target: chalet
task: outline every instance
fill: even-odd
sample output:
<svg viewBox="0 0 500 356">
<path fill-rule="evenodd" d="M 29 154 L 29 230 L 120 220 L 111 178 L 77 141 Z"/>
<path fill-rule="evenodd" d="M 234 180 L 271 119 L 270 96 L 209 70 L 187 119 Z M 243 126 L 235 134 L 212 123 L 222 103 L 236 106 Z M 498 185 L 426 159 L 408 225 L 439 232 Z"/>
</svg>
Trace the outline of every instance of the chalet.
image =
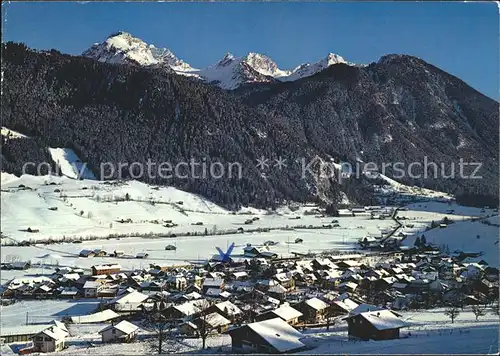
<svg viewBox="0 0 500 356">
<path fill-rule="evenodd" d="M 336 262 L 337 267 L 342 270 L 345 270 L 353 267 L 357 267 L 361 264 L 357 261 L 347 260 L 343 261 Z"/>
<path fill-rule="evenodd" d="M 46 298 L 53 295 L 54 294 L 54 290 L 49 285 L 43 284 L 44 285 L 40 285 L 33 290 L 32 295 L 38 298 Z"/>
<path fill-rule="evenodd" d="M 209 313 L 217 313 L 223 316 L 233 322 L 243 317 L 243 311 L 238 307 L 231 302 L 229 301 L 225 301 L 223 302 L 217 303 L 208 308 L 207 311 Z"/>
<path fill-rule="evenodd" d="M 58 289 L 58 297 L 61 298 L 68 298 L 75 299 L 79 297 L 80 295 L 80 293 L 78 289 L 74 287 L 61 287 L 59 288 Z"/>
<path fill-rule="evenodd" d="M 357 307 L 358 307 L 358 304 L 349 298 L 346 298 L 342 300 L 337 300 L 333 301 L 331 306 L 330 309 L 333 315 L 338 315 L 347 314 L 349 313 Z"/>
<path fill-rule="evenodd" d="M 125 320 L 124 320 L 115 325 L 110 325 L 99 331 L 101 335 L 103 343 L 110 342 L 130 342 L 134 340 L 139 330 L 137 326 Z"/>
<path fill-rule="evenodd" d="M 105 265 L 96 265 L 91 267 L 91 272 L 93 276 L 100 275 L 105 275 L 117 273 L 120 273 L 121 269 L 121 266 L 117 264 L 109 264 Z"/>
<path fill-rule="evenodd" d="M 358 284 L 350 281 L 349 282 L 345 282 L 338 285 L 339 291 L 342 292 L 354 292 L 358 286 Z"/>
<path fill-rule="evenodd" d="M 198 318 L 194 320 L 194 324 L 198 326 L 199 331 L 204 329 L 210 331 L 217 331 L 218 333 L 222 333 L 227 331 L 231 322 L 231 321 L 227 319 L 218 313 L 214 312 L 212 313 L 203 315 Z"/>
<path fill-rule="evenodd" d="M 202 292 L 202 288 L 197 284 L 195 283 L 190 285 L 186 288 L 185 293 L 191 293 L 193 292 L 200 293 Z"/>
<path fill-rule="evenodd" d="M 103 284 L 101 282 L 95 281 L 86 281 L 83 287 L 83 294 L 85 298 L 96 298 L 98 295 L 99 291 L 103 288 Z"/>
<path fill-rule="evenodd" d="M 231 274 L 231 278 L 237 280 L 244 280 L 248 278 L 248 273 L 246 271 L 242 271 L 240 272 L 234 272 Z"/>
<path fill-rule="evenodd" d="M 329 304 L 315 297 L 304 301 L 298 304 L 295 308 L 303 314 L 302 318 L 306 321 L 311 322 L 316 322 L 322 319 L 323 316 L 326 312 L 329 307 Z"/>
<path fill-rule="evenodd" d="M 107 303 L 114 311 L 128 313 L 136 312 L 140 311 L 143 304 L 149 297 L 149 296 L 140 292 L 134 290 L 129 293 L 125 293 L 111 300 Z"/>
<path fill-rule="evenodd" d="M 63 350 L 65 346 L 65 338 L 70 335 L 63 323 L 61 327 L 57 326 L 53 326 L 44 330 L 37 334 L 33 338 L 33 348 L 35 352 L 40 352 L 44 353 L 51 352 L 55 352 Z"/>
<path fill-rule="evenodd" d="M 182 275 L 177 275 L 173 276 L 169 276 L 166 281 L 166 285 L 173 289 L 181 291 L 185 290 L 187 287 L 187 279 Z"/>
<path fill-rule="evenodd" d="M 18 270 L 26 270 L 30 268 L 31 267 L 31 263 L 28 261 L 29 262 L 20 261 L 16 261 L 9 264 L 9 269 Z"/>
<path fill-rule="evenodd" d="M 295 284 L 294 280 L 291 275 L 292 274 L 286 273 L 277 273 L 273 278 L 282 286 L 287 290 L 292 290 L 295 288 Z"/>
<path fill-rule="evenodd" d="M 253 246 L 249 244 L 248 245 L 244 247 L 243 252 L 244 250 L 244 256 L 247 257 L 256 257 L 260 256 L 261 250 L 256 247 Z"/>
<path fill-rule="evenodd" d="M 223 291 L 219 288 L 208 288 L 205 293 L 206 298 L 207 297 L 218 298 L 221 292 Z"/>
<path fill-rule="evenodd" d="M 184 322 L 178 326 L 178 330 L 180 335 L 194 336 L 198 336 L 199 335 L 198 330 L 198 326 L 194 323 L 190 321 L 185 321 L 187 322 Z"/>
<path fill-rule="evenodd" d="M 224 287 L 224 280 L 222 279 L 206 278 L 203 282 L 202 287 L 204 294 L 210 288 L 217 288 L 222 290 Z"/>
<path fill-rule="evenodd" d="M 280 284 L 277 284 L 270 287 L 269 286 L 268 292 L 270 296 L 280 299 L 284 299 L 287 292 L 288 292 L 287 288 L 286 288 Z"/>
<path fill-rule="evenodd" d="M 401 328 L 408 325 L 392 312 L 388 310 L 380 310 L 378 311 L 372 311 L 360 313 L 346 318 L 348 325 L 348 332 L 349 338 L 353 338 L 367 340 L 371 339 L 376 340 L 382 340 L 395 339 L 399 338 Z"/>
<path fill-rule="evenodd" d="M 107 254 L 107 252 L 101 249 L 94 249 L 93 252 L 94 252 L 94 256 L 97 257 L 105 257 Z"/>
<path fill-rule="evenodd" d="M 199 299 L 191 301 L 181 304 L 177 305 L 173 305 L 169 307 L 163 312 L 166 317 L 173 320 L 181 321 L 187 317 L 191 317 L 201 312 L 201 308 L 207 301 L 203 299 Z"/>
<path fill-rule="evenodd" d="M 232 348 L 235 353 L 243 352 L 266 353 L 276 354 L 283 353 L 290 353 L 298 351 L 306 347 L 300 340 L 304 336 L 299 332 L 280 318 L 275 318 L 247 324 L 237 328 L 229 330 L 228 332 L 232 340 Z"/>
<path fill-rule="evenodd" d="M 96 256 L 95 255 L 95 252 L 93 250 L 89 250 L 85 249 L 83 250 L 81 250 L 79 254 L 79 257 L 83 257 L 87 258 Z"/>
<path fill-rule="evenodd" d="M 278 258 L 278 254 L 271 251 L 262 251 L 259 256 L 264 258 L 267 259 L 273 259 Z"/>
<path fill-rule="evenodd" d="M 286 303 L 278 308 L 258 315 L 256 319 L 259 321 L 277 318 L 280 318 L 286 322 L 291 325 L 295 325 L 299 323 L 299 318 L 303 316 L 301 312 L 293 308 Z"/>
</svg>

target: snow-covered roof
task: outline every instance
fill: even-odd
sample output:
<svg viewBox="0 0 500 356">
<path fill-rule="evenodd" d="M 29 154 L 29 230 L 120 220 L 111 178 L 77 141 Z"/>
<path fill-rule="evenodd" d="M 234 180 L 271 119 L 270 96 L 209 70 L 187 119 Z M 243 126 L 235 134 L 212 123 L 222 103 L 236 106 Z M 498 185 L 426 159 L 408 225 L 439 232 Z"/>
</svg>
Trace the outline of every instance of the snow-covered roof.
<svg viewBox="0 0 500 356">
<path fill-rule="evenodd" d="M 272 311 L 275 314 L 285 321 L 288 321 L 295 318 L 301 317 L 303 314 L 299 311 L 295 309 L 288 305 L 283 305 L 278 308 Z"/>
<path fill-rule="evenodd" d="M 103 333 L 103 332 L 112 328 L 119 330 L 125 334 L 130 334 L 135 332 L 140 328 L 135 325 L 125 320 L 122 321 L 115 325 L 110 325 L 100 331 L 99 332 L 99 333 Z"/>
<path fill-rule="evenodd" d="M 220 287 L 222 284 L 223 286 L 224 281 L 225 280 L 221 279 L 208 278 L 203 281 L 203 287 L 213 286 L 216 287 Z"/>
<path fill-rule="evenodd" d="M 112 304 L 116 303 L 119 304 L 124 304 L 141 303 L 145 301 L 149 296 L 135 290 L 130 293 L 115 298 L 108 303 Z"/>
<path fill-rule="evenodd" d="M 246 271 L 243 271 L 239 272 L 233 272 L 233 276 L 237 278 L 240 278 L 248 276 L 248 273 Z"/>
<path fill-rule="evenodd" d="M 392 313 L 391 311 L 387 310 L 381 310 L 379 311 L 369 312 L 365 312 L 360 314 L 363 318 L 373 325 L 377 330 L 383 330 L 399 328 L 404 327 L 410 325 L 405 322 Z"/>
<path fill-rule="evenodd" d="M 117 269 L 121 269 L 121 266 L 118 264 L 109 264 L 105 265 L 95 265 L 91 267 L 95 269 L 98 270 Z"/>
<path fill-rule="evenodd" d="M 208 288 L 205 294 L 205 295 L 210 296 L 219 296 L 222 291 L 220 288 Z"/>
<path fill-rule="evenodd" d="M 311 307 L 316 310 L 321 310 L 327 308 L 329 305 L 323 301 L 315 297 L 305 301 L 305 303 Z"/>
<path fill-rule="evenodd" d="M 202 295 L 199 293 L 195 291 L 192 292 L 185 295 L 183 296 L 187 299 L 191 300 L 198 299 L 202 298 Z"/>
<path fill-rule="evenodd" d="M 100 282 L 94 281 L 86 281 L 83 287 L 85 289 L 99 288 L 102 284 Z"/>
<path fill-rule="evenodd" d="M 306 346 L 299 340 L 304 336 L 302 334 L 280 318 L 276 318 L 249 324 L 247 325 L 256 333 L 264 339 L 271 345 L 280 352 L 285 352 L 295 350 Z"/>
<path fill-rule="evenodd" d="M 52 326 L 52 327 L 46 329 L 42 331 L 42 333 L 51 338 L 55 340 L 60 340 L 66 338 L 69 334 L 67 331 L 60 328 L 56 326 Z"/>
<path fill-rule="evenodd" d="M 189 316 L 197 313 L 201 311 L 200 307 L 199 306 L 206 301 L 202 299 L 200 300 L 195 300 L 191 301 L 178 305 L 174 306 L 174 308 L 181 312 L 183 314 L 187 316 Z"/>
<path fill-rule="evenodd" d="M 271 287 L 270 287 L 268 291 L 274 293 L 280 294 L 282 293 L 286 293 L 287 291 L 287 289 L 280 284 L 278 284 Z"/>
<path fill-rule="evenodd" d="M 51 327 L 53 325 L 47 324 L 37 324 L 33 325 L 22 325 L 7 327 L 2 326 L 0 329 L 0 337 L 12 336 L 17 335 L 34 335 L 39 333 L 46 329 Z"/>
<path fill-rule="evenodd" d="M 233 302 L 227 301 L 223 301 L 225 302 L 217 303 L 215 306 L 220 310 L 226 314 L 231 316 L 241 314 L 243 313 L 242 310 L 232 303 Z"/>
<path fill-rule="evenodd" d="M 71 317 L 71 322 L 77 324 L 98 323 L 108 321 L 119 317 L 119 314 L 118 314 L 112 310 L 108 309 L 101 311 L 93 314 L 80 316 L 75 316 Z"/>
<path fill-rule="evenodd" d="M 346 298 L 342 300 L 337 300 L 333 302 L 335 304 L 344 310 L 348 312 L 350 312 L 355 309 L 358 305 L 357 303 L 348 298 Z"/>
<path fill-rule="evenodd" d="M 223 326 L 231 324 L 231 321 L 227 319 L 218 313 L 216 312 L 215 312 L 200 318 L 202 320 L 208 324 L 212 327 L 217 328 L 215 327 Z"/>
<path fill-rule="evenodd" d="M 348 313 L 352 316 L 360 314 L 365 312 L 369 312 L 376 311 L 385 310 L 384 308 L 370 304 L 362 303 L 350 311 L 352 312 Z"/>
</svg>

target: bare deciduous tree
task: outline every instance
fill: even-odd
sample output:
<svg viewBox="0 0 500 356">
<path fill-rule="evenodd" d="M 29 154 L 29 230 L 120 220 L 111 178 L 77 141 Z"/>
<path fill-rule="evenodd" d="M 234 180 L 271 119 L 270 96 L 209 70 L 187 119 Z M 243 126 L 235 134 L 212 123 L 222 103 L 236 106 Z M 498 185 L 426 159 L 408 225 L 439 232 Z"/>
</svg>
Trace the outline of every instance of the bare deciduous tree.
<svg viewBox="0 0 500 356">
<path fill-rule="evenodd" d="M 209 313 L 208 309 L 211 307 L 212 303 L 206 300 L 202 300 L 197 306 L 200 310 L 200 315 L 197 320 L 198 332 L 199 337 L 202 339 L 202 349 L 206 349 L 206 340 L 209 334 L 213 329 L 212 323 L 214 315 Z"/>
<path fill-rule="evenodd" d="M 155 336 L 154 340 L 150 344 L 150 351 L 159 354 L 165 354 L 169 350 L 164 350 L 164 344 L 167 342 L 171 335 L 171 328 L 172 324 L 165 316 L 158 312 L 156 312 L 149 315 L 147 319 L 147 323 L 149 328 L 154 332 Z"/>
<path fill-rule="evenodd" d="M 472 306 L 472 311 L 475 316 L 477 322 L 480 316 L 484 316 L 485 314 L 485 307 L 480 305 L 476 305 Z"/>
<path fill-rule="evenodd" d="M 460 313 L 460 308 L 456 306 L 450 306 L 445 310 L 444 314 L 450 318 L 453 324 L 456 318 Z"/>
</svg>

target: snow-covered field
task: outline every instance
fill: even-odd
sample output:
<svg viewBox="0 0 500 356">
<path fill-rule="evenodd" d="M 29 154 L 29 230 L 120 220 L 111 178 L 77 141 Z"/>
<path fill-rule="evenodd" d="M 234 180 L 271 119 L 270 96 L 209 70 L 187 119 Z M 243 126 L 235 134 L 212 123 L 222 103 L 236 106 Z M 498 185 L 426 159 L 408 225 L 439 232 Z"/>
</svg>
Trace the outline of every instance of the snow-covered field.
<svg viewBox="0 0 500 356">
<path fill-rule="evenodd" d="M 332 218 L 303 214 L 315 206 L 302 206 L 292 212 L 289 207 L 283 207 L 272 213 L 252 208 L 246 208 L 235 214 L 199 196 L 170 187 L 154 187 L 136 181 L 120 182 L 112 184 L 91 180 L 76 180 L 65 177 L 46 176 L 40 177 L 26 175 L 19 178 L 10 174 L 2 173 L 1 217 L 2 233 L 5 237 L 2 242 L 70 238 L 103 237 L 79 244 L 65 243 L 24 247 L 3 246 L 2 260 L 30 260 L 48 265 L 54 264 L 87 267 L 100 263 L 119 263 L 125 268 L 139 268 L 149 263 L 172 264 L 181 264 L 185 261 L 210 258 L 217 246 L 223 248 L 234 241 L 236 245 L 235 254 L 242 253 L 242 248 L 248 243 L 259 245 L 270 239 L 279 243 L 270 250 L 280 255 L 287 255 L 292 252 L 306 253 L 327 250 L 346 251 L 356 249 L 356 241 L 367 235 L 380 235 L 381 229 L 388 229 L 396 223 L 390 219 L 383 220 L 371 219 L 367 215 L 338 217 L 340 227 L 329 229 L 309 229 L 277 230 L 294 226 L 320 226 L 331 223 Z M 493 211 L 459 206 L 453 203 L 427 202 L 408 205 L 408 210 L 399 212 L 399 216 L 405 217 L 403 232 L 410 234 L 405 243 L 412 246 L 414 242 L 414 234 L 420 233 L 433 221 L 439 221 L 445 217 L 458 221 L 445 229 L 434 229 L 425 233 L 428 241 L 438 245 L 447 244 L 452 249 L 479 250 L 484 252 L 484 257 L 489 263 L 498 264 L 498 257 L 494 243 L 498 238 L 498 226 L 488 226 L 479 222 L 461 221 L 468 218 L 492 216 Z M 79 250 L 99 248 L 109 252 L 119 249 L 127 255 L 135 256 L 138 252 L 146 252 L 150 257 L 146 260 L 104 257 L 91 259 L 77 257 Z M 235 230 L 239 228 L 247 229 L 266 228 L 277 229 L 266 232 L 259 232 L 213 236 L 213 232 L 224 230 Z M 136 234 L 136 237 L 108 238 L 112 234 Z M 202 236 L 166 237 L 170 234 L 181 235 L 196 232 Z M 174 227 L 164 227 L 163 220 L 171 220 L 178 225 Z M 36 259 L 48 253 L 61 256 L 59 258 Z M 165 246 L 171 244 L 177 246 L 177 251 L 165 251 Z M 250 225 L 246 225 L 245 221 L 252 216 L 260 217 Z M 305 241 L 301 245 L 293 242 L 298 236 Z M 165 237 L 146 238 L 148 234 L 161 235 Z M 28 228 L 40 230 L 36 233 L 25 232 Z M 130 223 L 119 223 L 121 219 L 131 219 Z"/>
<path fill-rule="evenodd" d="M 403 318 L 410 326 L 401 330 L 401 339 L 384 341 L 354 341 L 348 339 L 346 322 L 342 321 L 331 327 L 329 331 L 324 328 L 309 329 L 302 331 L 304 335 L 303 341 L 310 349 L 302 353 L 309 354 L 492 354 L 498 352 L 499 319 L 495 314 L 488 313 L 477 321 L 469 308 L 465 308 L 452 324 L 442 309 L 402 312 Z M 86 300 L 84 301 L 28 301 L 20 302 L 2 309 L 2 326 L 13 325 L 23 325 L 28 311 L 29 323 L 49 322 L 67 315 L 72 316 L 90 312 L 96 307 L 98 301 Z M 108 324 L 79 325 L 69 324 L 70 337 L 67 342 L 68 348 L 60 354 L 130 354 L 142 354 L 151 352 L 151 333 L 143 327 L 139 335 L 139 341 L 125 346 L 118 344 L 102 344 L 98 332 Z M 201 349 L 201 339 L 173 339 L 167 341 L 169 353 L 198 353 Z M 230 352 L 231 338 L 227 335 L 217 335 L 208 339 L 207 344 L 211 352 Z M 6 345 L 2 349 L 2 354 L 8 354 L 10 348 Z"/>
<path fill-rule="evenodd" d="M 33 267 L 26 271 L 2 271 L 1 280 L 2 284 L 13 278 L 53 273 L 55 265 L 89 268 L 93 265 L 105 263 L 118 263 L 125 269 L 145 268 L 150 264 L 183 264 L 188 261 L 209 259 L 216 252 L 215 247 L 224 248 L 232 242 L 236 245 L 233 255 L 238 257 L 246 244 L 261 245 L 270 239 L 279 243 L 269 249 L 282 257 L 294 252 L 304 253 L 331 250 L 350 253 L 357 248 L 357 241 L 367 235 L 380 235 L 380 231 L 395 226 L 393 219 L 370 219 L 368 214 L 335 218 L 341 227 L 326 229 L 284 228 L 300 225 L 319 227 L 331 223 L 333 218 L 305 214 L 316 206 L 282 207 L 273 212 L 249 208 L 233 213 L 199 196 L 170 187 L 154 187 L 136 181 L 107 183 L 89 179 L 79 180 L 71 179 L 71 171 L 66 171 L 64 177 L 13 176 L 2 172 L 1 216 L 2 242 L 54 239 L 61 242 L 49 245 L 13 246 L 2 246 L 1 261 L 31 260 Z M 360 342 L 348 341 L 346 324 L 335 325 L 330 331 L 315 329 L 306 331 L 305 343 L 315 348 L 306 352 L 316 354 L 363 353 L 367 354 L 436 353 L 492 353 L 498 351 L 498 317 L 488 314 L 475 323 L 471 311 L 463 311 L 452 325 L 440 309 L 421 312 L 403 312 L 405 319 L 412 323 L 400 340 Z M 428 242 L 438 245 L 447 245 L 451 251 L 458 249 L 468 252 L 483 252 L 482 258 L 492 265 L 498 265 L 498 252 L 499 218 L 493 210 L 464 207 L 451 203 L 430 201 L 409 205 L 397 215 L 404 218 L 402 231 L 409 235 L 403 243 L 412 246 L 416 237 L 424 233 Z M 42 323 L 68 316 L 88 314 L 96 308 L 98 300 L 68 301 L 50 301 L 19 301 L 13 305 L 1 307 L 1 326 L 23 325 L 28 317 L 29 323 Z M 104 325 L 91 326 L 71 325 L 69 348 L 61 353 L 116 354 L 142 354 L 150 351 L 147 331 L 141 331 L 140 341 L 126 346 L 101 344 L 98 332 Z M 201 347 L 201 339 L 179 339 L 169 343 L 170 352 L 198 352 Z M 87 258 L 77 257 L 81 249 L 102 249 L 108 252 L 123 251 L 128 258 L 103 257 Z M 212 352 L 229 352 L 230 338 L 225 335 L 208 339 Z M 456 221 L 447 227 L 424 231 L 432 221 L 439 222 L 445 217 Z M 66 237 L 86 238 L 91 236 L 96 238 L 77 244 L 61 241 Z M 215 231 L 240 229 L 248 230 L 242 234 L 213 235 Z M 51 152 L 57 157 L 71 161 L 65 150 Z M 141 251 L 150 254 L 146 260 L 131 258 Z M 172 233 L 179 235 L 196 232 L 201 236 L 165 237 Z M 130 237 L 110 238 L 109 234 L 136 234 Z M 172 220 L 177 226 L 166 228 L 164 220 Z M 267 232 L 247 232 L 257 228 L 272 228 Z M 171 244 L 177 246 L 177 251 L 166 251 L 165 246 Z M 253 216 L 260 218 L 249 225 L 244 222 Z M 2 354 L 12 353 L 11 349 L 3 345 Z M 35 233 L 25 232 L 27 228 L 40 230 Z M 303 238 L 303 243 L 293 243 L 297 237 Z M 121 219 L 132 219 L 127 223 L 120 223 Z"/>
<path fill-rule="evenodd" d="M 401 330 L 401 339 L 382 341 L 349 341 L 347 337 L 347 327 L 345 323 L 332 327 L 330 331 L 326 332 L 325 328 L 307 330 L 306 343 L 317 347 L 303 353 L 316 354 L 490 354 L 497 353 L 499 349 L 499 317 L 489 313 L 476 321 L 472 312 L 466 308 L 457 318 L 453 324 L 444 314 L 444 309 L 409 312 L 403 312 L 403 318 L 412 325 Z"/>
<path fill-rule="evenodd" d="M 10 327 L 18 325 L 26 325 L 27 320 L 29 324 L 44 323 L 48 323 L 54 320 L 59 320 L 66 316 L 73 316 L 86 315 L 95 311 L 99 303 L 99 300 L 93 299 L 84 299 L 80 300 L 21 300 L 12 305 L 6 306 L 0 306 L 1 319 L 0 323 L 1 327 Z"/>
</svg>

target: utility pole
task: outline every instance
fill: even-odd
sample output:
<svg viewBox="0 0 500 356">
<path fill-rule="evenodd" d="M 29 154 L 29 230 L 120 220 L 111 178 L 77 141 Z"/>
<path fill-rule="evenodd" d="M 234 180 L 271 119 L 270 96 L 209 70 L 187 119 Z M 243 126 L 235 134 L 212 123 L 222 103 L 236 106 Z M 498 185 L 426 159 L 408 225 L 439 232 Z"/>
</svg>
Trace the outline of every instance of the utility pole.
<svg viewBox="0 0 500 356">
<path fill-rule="evenodd" d="M 25 324 L 28 325 L 28 312 L 26 312 L 26 320 Z"/>
</svg>

